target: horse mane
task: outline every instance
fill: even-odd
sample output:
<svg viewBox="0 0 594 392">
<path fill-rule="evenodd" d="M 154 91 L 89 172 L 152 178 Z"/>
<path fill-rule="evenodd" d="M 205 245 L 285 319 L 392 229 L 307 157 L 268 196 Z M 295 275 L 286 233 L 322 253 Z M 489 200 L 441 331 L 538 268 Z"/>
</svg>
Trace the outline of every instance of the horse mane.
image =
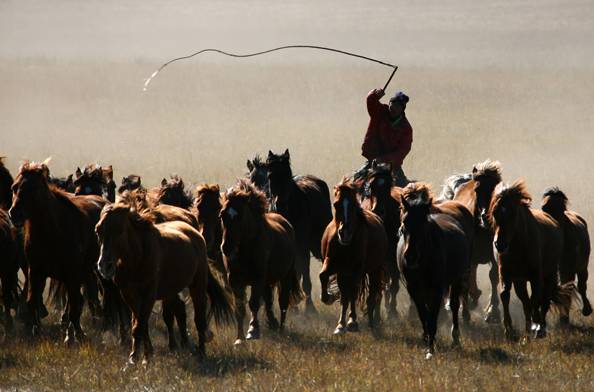
<svg viewBox="0 0 594 392">
<path fill-rule="evenodd" d="M 359 214 L 365 214 L 364 209 L 361 207 L 359 199 L 357 197 L 358 187 L 355 181 L 354 182 L 351 178 L 344 176 L 340 183 L 335 186 L 334 189 L 335 199 L 339 194 L 346 193 L 352 193 L 355 197 L 354 196 L 355 204 L 355 208 Z"/>
<path fill-rule="evenodd" d="M 501 169 L 501 163 L 498 161 L 493 161 L 488 159 L 473 166 L 472 175 L 472 179 L 476 180 L 480 177 L 485 177 L 492 178 L 497 183 L 502 182 Z"/>
<path fill-rule="evenodd" d="M 413 182 L 415 183 L 410 183 L 403 189 L 401 199 L 406 202 L 409 206 L 420 206 L 424 205 L 431 206 L 433 203 L 433 194 L 430 185 L 426 183 L 422 182 Z"/>
<path fill-rule="evenodd" d="M 492 202 L 494 206 L 506 200 L 529 207 L 532 200 L 532 196 L 528 192 L 524 181 L 525 180 L 521 179 L 514 182 L 511 186 L 506 184 L 500 187 L 500 189 L 496 191 Z"/>
<path fill-rule="evenodd" d="M 115 209 L 124 209 L 128 211 L 131 223 L 133 227 L 141 231 L 146 231 L 151 230 L 154 226 L 154 222 L 151 216 L 139 213 L 135 206 L 123 200 L 121 200 L 115 203 L 106 205 L 104 208 L 104 213 L 111 211 Z"/>
<path fill-rule="evenodd" d="M 248 205 L 257 215 L 262 216 L 268 211 L 268 201 L 265 194 L 261 191 L 248 179 L 239 179 L 236 186 L 227 191 L 226 195 L 226 199 L 230 201 L 244 199 Z"/>
<path fill-rule="evenodd" d="M 196 194 L 198 198 L 199 197 L 206 194 L 220 194 L 220 188 L 218 184 L 208 184 L 204 183 L 197 186 L 196 190 Z"/>
<path fill-rule="evenodd" d="M 545 189 L 543 196 L 542 210 L 548 213 L 557 219 L 561 218 L 567 209 L 568 199 L 564 192 L 555 186 Z"/>
<path fill-rule="evenodd" d="M 261 167 L 266 166 L 266 163 L 259 154 L 255 154 L 257 155 L 253 158 L 252 163 L 254 166 L 255 167 Z"/>
</svg>

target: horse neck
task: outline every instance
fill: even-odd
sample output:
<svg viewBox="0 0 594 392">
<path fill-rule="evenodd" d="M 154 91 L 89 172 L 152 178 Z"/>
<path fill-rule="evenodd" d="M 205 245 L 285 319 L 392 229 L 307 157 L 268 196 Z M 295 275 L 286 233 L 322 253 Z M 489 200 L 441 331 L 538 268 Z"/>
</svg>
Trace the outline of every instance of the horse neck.
<svg viewBox="0 0 594 392">
<path fill-rule="evenodd" d="M 285 196 L 290 195 L 297 186 L 293 177 L 292 172 L 290 168 L 284 171 L 282 176 L 272 177 L 277 179 L 274 181 L 269 180 L 269 185 L 271 194 L 275 196 Z M 278 194 L 273 194 L 272 191 L 274 189 L 280 191 L 284 193 L 284 195 Z"/>
<path fill-rule="evenodd" d="M 534 217 L 528 206 L 523 205 L 518 208 L 518 220 L 517 225 L 514 237 L 510 240 L 510 245 L 515 242 L 516 243 L 522 245 L 529 243 L 533 241 L 534 234 L 532 228 L 533 228 L 532 224 L 534 224 Z"/>
<path fill-rule="evenodd" d="M 146 250 L 144 245 L 146 233 L 143 233 L 141 228 L 135 226 L 135 225 L 129 218 L 122 231 L 122 235 L 115 249 L 115 256 L 123 260 L 127 261 L 126 269 L 135 269 L 140 268 L 141 261 L 143 257 L 144 250 Z"/>
<path fill-rule="evenodd" d="M 41 196 L 33 205 L 29 219 L 27 219 L 29 222 L 28 228 L 33 231 L 39 228 L 44 232 L 55 233 L 54 229 L 60 225 L 61 217 L 68 206 L 67 204 L 73 203 L 57 190 L 48 187 L 43 190 L 43 194 Z"/>
</svg>

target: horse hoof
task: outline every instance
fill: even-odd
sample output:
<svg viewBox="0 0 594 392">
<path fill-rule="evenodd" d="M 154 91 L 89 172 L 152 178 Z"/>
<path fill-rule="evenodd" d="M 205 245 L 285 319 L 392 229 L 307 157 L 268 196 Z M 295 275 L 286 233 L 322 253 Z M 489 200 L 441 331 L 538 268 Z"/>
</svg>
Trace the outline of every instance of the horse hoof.
<svg viewBox="0 0 594 392">
<path fill-rule="evenodd" d="M 545 338 L 547 334 L 546 329 L 542 328 L 543 327 L 538 327 L 535 332 L 535 338 L 537 339 L 541 339 Z"/>
<path fill-rule="evenodd" d="M 73 336 L 67 335 L 64 340 L 64 344 L 68 347 L 73 347 L 75 343 L 75 340 Z"/>
<path fill-rule="evenodd" d="M 243 340 L 238 338 L 238 339 L 235 340 L 234 345 L 235 347 L 236 345 L 236 347 L 241 345 L 243 344 Z"/>
<path fill-rule="evenodd" d="M 150 361 L 146 358 L 143 358 L 141 365 L 145 367 L 148 366 L 149 362 Z"/>
<path fill-rule="evenodd" d="M 347 331 L 352 332 L 359 332 L 359 327 L 357 322 L 355 321 L 351 322 L 350 321 L 347 325 Z"/>
<path fill-rule="evenodd" d="M 334 331 L 333 334 L 336 335 L 342 335 L 346 333 L 346 330 L 344 326 L 342 325 L 338 325 Z"/>
<path fill-rule="evenodd" d="M 256 328 L 249 330 L 246 336 L 246 340 L 255 340 L 260 339 L 260 334 L 259 329 L 254 329 Z"/>
<path fill-rule="evenodd" d="M 505 336 L 508 341 L 516 341 L 518 338 L 516 331 L 512 329 L 506 329 L 505 332 Z"/>
<path fill-rule="evenodd" d="M 433 353 L 429 351 L 427 353 L 426 351 L 425 358 L 427 360 L 431 360 L 433 357 Z"/>
<path fill-rule="evenodd" d="M 449 299 L 445 302 L 444 307 L 444 309 L 447 311 L 451 311 L 450 299 L 449 301 Z"/>
<path fill-rule="evenodd" d="M 275 331 L 279 329 L 279 325 L 278 320 L 275 319 L 277 318 L 269 318 L 267 321 L 268 330 L 269 329 Z"/>
<path fill-rule="evenodd" d="M 582 315 L 586 317 L 590 316 L 592 313 L 592 308 L 588 303 L 588 305 L 583 307 L 582 311 Z"/>
<path fill-rule="evenodd" d="M 485 317 L 485 322 L 489 324 L 499 324 L 501 321 L 500 315 L 499 311 L 491 310 L 493 311 L 489 311 Z"/>
</svg>

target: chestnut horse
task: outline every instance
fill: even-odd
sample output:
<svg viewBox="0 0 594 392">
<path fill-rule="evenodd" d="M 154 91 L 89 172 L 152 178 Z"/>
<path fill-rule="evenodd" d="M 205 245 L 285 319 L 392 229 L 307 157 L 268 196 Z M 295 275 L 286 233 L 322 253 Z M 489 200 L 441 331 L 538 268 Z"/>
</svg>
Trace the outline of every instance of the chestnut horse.
<svg viewBox="0 0 594 392">
<path fill-rule="evenodd" d="M 251 285 L 251 296 L 249 300 L 251 318 L 246 339 L 260 339 L 260 330 L 258 316 L 261 299 L 264 299 L 267 320 L 269 329 L 278 329 L 279 325 L 273 310 L 273 293 L 275 286 L 278 286 L 278 299 L 281 313 L 280 328 L 283 329 L 289 304 L 298 304 L 303 296 L 295 269 L 295 239 L 292 225 L 279 214 L 267 212 L 267 197 L 247 179 L 243 179 L 233 188 L 226 193 L 221 215 L 223 234 L 222 250 L 228 278 L 228 283 L 234 294 L 236 307 L 237 333 L 235 344 L 240 344 L 244 337 L 243 325 L 245 314 L 245 287 Z"/>
<path fill-rule="evenodd" d="M 225 276 L 226 272 L 221 251 L 222 235 L 222 229 L 220 216 L 220 212 L 222 208 L 222 204 L 219 185 L 215 184 L 202 184 L 197 187 L 196 192 L 195 204 L 198 214 L 198 222 L 201 233 L 205 239 L 207 246 L 207 252 L 209 257 L 214 263 L 214 267 Z"/>
<path fill-rule="evenodd" d="M 452 333 L 453 345 L 459 345 L 459 326 L 458 315 L 461 298 L 466 298 L 470 271 L 470 244 L 461 223 L 450 215 L 435 210 L 429 188 L 424 184 L 407 184 L 402 193 L 402 223 L 397 252 L 398 263 L 411 299 L 415 305 L 423 328 L 423 335 L 426 345 L 426 359 L 431 358 L 434 353 L 434 344 L 437 327 L 437 321 L 443 298 L 448 294 L 452 318 Z"/>
<path fill-rule="evenodd" d="M 194 203 L 191 193 L 185 189 L 185 185 L 180 176 L 173 175 L 168 182 L 165 178 L 162 179 L 160 188 L 157 191 L 156 200 L 157 204 L 166 204 L 186 209 L 190 209 Z"/>
<path fill-rule="evenodd" d="M 132 191 L 137 189 L 141 189 L 146 190 L 142 184 L 140 175 L 131 174 L 122 178 L 121 183 L 117 191 L 119 195 L 123 194 L 126 191 Z"/>
<path fill-rule="evenodd" d="M 471 259 L 471 268 L 470 295 L 474 306 L 478 303 L 481 292 L 478 288 L 476 275 L 478 265 L 490 263 L 489 278 L 491 286 L 491 293 L 489 299 L 489 304 L 486 309 L 485 321 L 489 323 L 499 323 L 501 318 L 499 308 L 499 298 L 497 286 L 499 280 L 497 263 L 494 257 L 492 248 L 493 238 L 493 232 L 491 226 L 486 218 L 495 187 L 501 182 L 501 163 L 487 159 L 483 162 L 475 164 L 470 174 L 453 176 L 448 179 L 439 199 L 449 199 L 456 200 L 464 204 L 473 215 L 475 231 Z"/>
<path fill-rule="evenodd" d="M 67 292 L 66 321 L 68 325 L 65 342 L 72 343 L 78 338 L 84 337 L 80 323 L 80 317 L 83 305 L 80 288 L 84 284 L 88 290 L 95 292 L 97 284 L 94 272 L 94 262 L 98 255 L 98 245 L 93 230 L 106 200 L 96 196 L 75 196 L 47 183 L 49 170 L 45 163 L 38 164 L 26 162 L 22 165 L 13 185 L 13 202 L 9 212 L 12 221 L 15 225 L 24 227 L 24 239 L 25 253 L 28 263 L 28 286 L 27 301 L 32 320 L 33 331 L 37 330 L 40 324 L 38 311 L 41 307 L 42 293 L 46 278 L 50 277 L 64 283 Z"/>
<path fill-rule="evenodd" d="M 542 203 L 542 210 L 546 212 L 554 218 L 560 225 L 564 234 L 564 242 L 563 257 L 559 266 L 560 282 L 563 284 L 575 281 L 576 274 L 578 280 L 577 287 L 578 291 L 581 296 L 583 305 L 582 312 L 583 316 L 589 316 L 592 312 L 592 308 L 587 296 L 588 265 L 591 247 L 587 224 L 584 218 L 574 211 L 568 210 L 567 206 L 568 198 L 560 189 L 556 187 L 548 188 L 544 193 Z M 568 315 L 562 317 L 562 322 L 569 323 Z"/>
<path fill-rule="evenodd" d="M 378 164 L 374 160 L 368 173 L 365 188 L 362 204 L 363 207 L 372 211 L 382 219 L 388 242 L 384 269 L 389 280 L 388 290 L 385 291 L 385 306 L 388 317 L 396 318 L 398 316 L 396 304 L 396 297 L 399 290 L 400 273 L 396 261 L 396 251 L 398 240 L 398 234 L 401 222 L 400 219 L 400 200 L 402 189 L 393 185 L 393 181 L 391 165 L 387 164 Z"/>
<path fill-rule="evenodd" d="M 302 282 L 306 298 L 306 312 L 316 312 L 311 296 L 312 285 L 310 275 L 310 252 L 318 259 L 322 258 L 320 246 L 322 237 L 327 225 L 332 221 L 332 210 L 328 186 L 323 180 L 311 175 L 293 177 L 290 162 L 290 155 L 288 149 L 283 154 L 277 155 L 269 151 L 266 163 L 268 171 L 268 178 L 270 189 L 270 196 L 272 211 L 279 213 L 289 221 L 294 229 L 297 247 L 296 269 L 299 278 Z"/>
<path fill-rule="evenodd" d="M 545 212 L 530 208 L 531 196 L 527 191 L 523 180 L 518 180 L 510 186 L 502 184 L 497 186 L 488 213 L 492 223 L 494 234 L 494 248 L 495 256 L 498 261 L 500 280 L 503 287 L 499 296 L 503 305 L 505 334 L 509 338 L 513 338 L 515 334 L 513 330 L 511 317 L 509 311 L 510 292 L 513 283 L 516 293 L 523 305 L 525 318 L 525 330 L 528 335 L 534 327 L 535 337 L 540 338 L 546 336 L 546 315 L 551 305 L 559 308 L 562 315 L 568 314 L 569 307 L 574 289 L 571 285 L 559 286 L 557 269 L 561 263 L 563 255 L 563 231 L 558 222 Z M 529 281 L 531 289 L 531 296 L 528 295 L 527 286 Z"/>
<path fill-rule="evenodd" d="M 129 362 L 135 363 L 139 354 L 141 344 L 145 345 L 143 362 L 147 362 L 153 353 L 153 349 L 149 334 L 149 319 L 155 300 L 163 300 L 163 314 L 168 330 L 170 348 L 174 348 L 176 344 L 173 332 L 173 303 L 177 301 L 177 294 L 185 288 L 189 288 L 194 308 L 194 318 L 198 334 L 198 351 L 201 356 L 205 356 L 205 343 L 207 328 L 207 303 L 210 298 L 210 311 L 218 323 L 228 320 L 233 312 L 230 299 L 209 269 L 204 239 L 197 230 L 183 222 L 167 222 L 156 225 L 136 212 L 127 204 L 120 202 L 104 207 L 96 229 L 101 248 L 97 263 L 98 269 L 104 278 L 113 280 L 132 311 L 133 317 L 132 335 L 133 339 Z"/>
<path fill-rule="evenodd" d="M 367 290 L 366 302 L 369 327 L 373 328 L 378 317 L 381 298 L 388 240 L 381 219 L 371 211 L 361 208 L 357 197 L 358 187 L 346 178 L 335 187 L 334 198 L 335 217 L 328 225 L 322 239 L 323 266 L 319 276 L 321 284 L 321 299 L 323 303 L 329 304 L 333 302 L 328 292 L 328 284 L 331 276 L 335 275 L 340 293 L 341 312 L 338 324 L 333 334 L 341 334 L 347 331 L 358 331 L 356 303 L 364 298 Z M 346 313 L 350 304 L 350 311 L 347 323 Z"/>
</svg>

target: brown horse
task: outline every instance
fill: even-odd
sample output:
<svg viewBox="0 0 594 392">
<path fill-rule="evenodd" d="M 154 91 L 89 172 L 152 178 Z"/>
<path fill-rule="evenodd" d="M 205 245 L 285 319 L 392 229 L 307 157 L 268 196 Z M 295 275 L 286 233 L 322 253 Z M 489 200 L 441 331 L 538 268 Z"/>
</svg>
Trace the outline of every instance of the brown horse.
<svg viewBox="0 0 594 392">
<path fill-rule="evenodd" d="M 310 253 L 318 259 L 322 259 L 320 245 L 324 231 L 332 219 L 332 208 L 328 186 L 324 181 L 312 175 L 300 176 L 293 176 L 290 161 L 290 155 L 288 149 L 282 154 L 275 154 L 270 150 L 266 162 L 270 192 L 271 210 L 280 214 L 290 222 L 294 229 L 297 247 L 297 256 L 295 266 L 299 279 L 302 280 L 303 289 L 306 295 L 306 311 L 314 313 L 315 309 L 311 296 L 312 285 L 310 275 Z"/>
<path fill-rule="evenodd" d="M 251 296 L 249 302 L 251 318 L 246 339 L 260 339 L 260 330 L 258 316 L 261 299 L 264 299 L 268 325 L 272 329 L 277 329 L 279 325 L 273 310 L 273 293 L 275 286 L 279 286 L 278 291 L 278 299 L 281 313 L 280 328 L 284 326 L 287 310 L 290 303 L 297 304 L 302 298 L 302 293 L 295 270 L 295 239 L 293 229 L 289 222 L 279 214 L 266 212 L 268 207 L 266 197 L 248 179 L 244 179 L 226 193 L 221 215 L 223 230 L 223 241 L 221 247 L 227 272 L 228 282 L 234 294 L 236 307 L 237 333 L 235 344 L 240 344 L 244 337 L 243 325 L 245 314 L 245 287 L 251 285 Z"/>
<path fill-rule="evenodd" d="M 477 304 L 481 293 L 477 285 L 476 273 L 478 265 L 490 263 L 489 278 L 491 285 L 489 304 L 486 309 L 485 321 L 489 323 L 499 323 L 501 319 L 499 308 L 499 298 L 497 287 L 499 279 L 497 263 L 493 255 L 492 245 L 493 241 L 493 233 L 492 228 L 487 219 L 487 215 L 495 187 L 501 182 L 501 164 L 497 161 L 488 160 L 474 165 L 471 173 L 467 175 L 458 175 L 450 177 L 447 181 L 440 199 L 452 199 L 463 203 L 473 215 L 474 221 L 474 234 L 473 249 L 471 257 L 471 271 L 470 294 L 473 306 Z"/>
<path fill-rule="evenodd" d="M 166 204 L 175 206 L 186 209 L 190 209 L 194 203 L 191 192 L 185 189 L 185 185 L 180 176 L 173 175 L 168 182 L 165 178 L 162 179 L 160 188 L 158 189 L 156 198 L 157 204 Z"/>
<path fill-rule="evenodd" d="M 113 180 L 113 169 L 111 165 L 107 167 L 102 167 L 96 164 L 88 164 L 82 172 L 79 167 L 75 172 L 74 187 L 75 187 L 74 192 L 77 195 L 92 195 L 103 196 L 110 202 L 115 202 L 115 183 Z"/>
<path fill-rule="evenodd" d="M 147 193 L 145 189 L 140 188 L 132 191 L 125 191 L 120 196 L 120 201 L 130 204 L 135 210 L 145 218 L 151 220 L 154 224 L 174 221 L 182 221 L 199 230 L 199 226 L 197 218 L 193 213 L 183 208 L 165 204 L 154 205 L 148 200 Z"/>
<path fill-rule="evenodd" d="M 222 235 L 222 230 L 220 214 L 222 207 L 222 201 L 220 193 L 220 187 L 216 184 L 202 184 L 197 187 L 196 191 L 195 206 L 198 212 L 198 222 L 201 233 L 205 239 L 207 246 L 208 257 L 214 262 L 214 267 L 225 276 L 226 272 L 221 251 Z"/>
<path fill-rule="evenodd" d="M 13 322 L 11 309 L 17 309 L 18 293 L 18 269 L 19 271 L 18 249 L 19 243 L 17 239 L 17 233 L 10 220 L 7 212 L 0 208 L 0 283 L 1 289 L 0 294 L 4 308 L 4 322 L 5 328 L 9 331 L 13 331 Z"/>
<path fill-rule="evenodd" d="M 68 327 L 65 342 L 69 343 L 84 336 L 79 322 L 83 304 L 80 290 L 83 283 L 88 290 L 96 290 L 96 278 L 94 272 L 94 262 L 98 255 L 98 245 L 93 230 L 105 200 L 96 196 L 73 196 L 47 183 L 49 170 L 45 163 L 37 164 L 28 162 L 22 165 L 13 185 L 13 203 L 9 212 L 12 221 L 15 225 L 24 227 L 25 254 L 28 261 L 28 284 L 27 303 L 32 317 L 33 331 L 39 328 L 39 315 L 37 311 L 41 305 L 42 293 L 47 276 L 60 281 L 66 286 L 68 297 L 66 309 Z"/>
<path fill-rule="evenodd" d="M 583 316 L 589 316 L 592 312 L 592 308 L 587 296 L 588 265 L 591 247 L 587 224 L 584 218 L 575 212 L 567 209 L 568 198 L 559 188 L 554 187 L 545 190 L 542 203 L 542 210 L 546 212 L 554 218 L 560 225 L 564 234 L 564 250 L 563 258 L 559 266 L 560 280 L 562 284 L 574 282 L 576 275 L 578 280 L 577 288 L 581 296 L 583 305 L 582 312 Z M 562 317 L 562 322 L 569 323 L 568 315 Z"/>
<path fill-rule="evenodd" d="M 13 178 L 9 171 L 4 164 L 4 157 L 0 157 L 0 209 L 7 211 L 12 204 L 12 194 L 11 187 L 13 182 Z"/>
<path fill-rule="evenodd" d="M 574 289 L 570 286 L 558 286 L 557 270 L 563 256 L 563 232 L 558 222 L 545 212 L 530 208 L 531 196 L 527 191 L 523 180 L 518 180 L 510 186 L 501 184 L 497 186 L 489 211 L 494 233 L 494 252 L 498 262 L 500 279 L 503 286 L 500 296 L 503 305 L 505 334 L 509 339 L 515 335 L 509 310 L 510 294 L 512 283 L 524 309 L 526 333 L 530 333 L 533 321 L 535 336 L 539 338 L 546 336 L 546 315 L 551 305 L 559 307 L 563 315 L 567 314 Z M 532 295 L 528 296 L 527 285 L 529 281 Z"/>
<path fill-rule="evenodd" d="M 248 159 L 246 164 L 248 169 L 248 172 L 246 176 L 256 187 L 262 191 L 268 196 L 270 196 L 269 192 L 270 192 L 269 186 L 268 175 L 268 168 L 266 164 L 266 161 L 261 158 L 260 155 L 256 155 L 252 161 Z"/>
<path fill-rule="evenodd" d="M 434 343 L 437 327 L 437 320 L 444 296 L 449 295 L 449 302 L 452 315 L 452 337 L 454 345 L 459 345 L 459 329 L 458 314 L 461 298 L 466 299 L 468 279 L 470 272 L 470 244 L 463 227 L 459 221 L 435 208 L 429 187 L 421 183 L 413 183 L 404 188 L 402 196 L 402 224 L 397 253 L 398 263 L 412 301 L 416 306 L 423 329 L 423 337 L 427 345 L 426 358 L 431 358 L 434 353 Z"/>
<path fill-rule="evenodd" d="M 388 317 L 396 318 L 398 316 L 396 304 L 396 297 L 399 290 L 400 273 L 396 261 L 396 251 L 398 240 L 398 234 L 401 222 L 400 219 L 400 201 L 402 189 L 393 185 L 393 181 L 391 165 L 387 164 L 379 164 L 373 161 L 366 182 L 364 196 L 362 203 L 363 208 L 369 209 L 382 219 L 388 242 L 384 268 L 386 276 L 389 280 L 388 290 L 385 291 L 385 306 Z"/>
<path fill-rule="evenodd" d="M 121 183 L 116 192 L 120 195 L 127 191 L 132 191 L 137 189 L 141 189 L 146 190 L 146 189 L 142 184 L 141 178 L 139 175 L 131 174 L 122 178 Z"/>
<path fill-rule="evenodd" d="M 345 179 L 335 187 L 334 198 L 335 217 L 327 226 L 322 241 L 323 266 L 319 275 L 321 284 L 321 299 L 323 303 L 330 304 L 332 300 L 328 292 L 328 284 L 331 276 L 336 275 L 338 286 L 340 292 L 341 314 L 334 334 L 341 334 L 347 331 L 358 331 L 356 308 L 356 303 L 364 298 L 366 290 L 368 291 L 366 301 L 369 326 L 373 328 L 377 319 L 376 309 L 378 310 L 381 299 L 387 247 L 387 239 L 385 230 L 380 218 L 372 212 L 361 208 L 357 196 L 358 189 L 350 180 Z M 346 313 L 350 304 L 350 310 L 348 323 L 346 319 Z"/>
<path fill-rule="evenodd" d="M 230 299 L 209 270 L 204 239 L 197 230 L 183 222 L 166 222 L 157 225 L 137 213 L 126 204 L 120 202 L 107 206 L 103 209 L 96 231 L 101 247 L 101 251 L 97 263 L 100 272 L 105 279 L 113 279 L 133 313 L 132 348 L 129 358 L 130 363 L 135 363 L 139 354 L 141 343 L 144 344 L 144 361 L 148 361 L 153 352 L 149 331 L 149 319 L 155 300 L 163 300 L 163 316 L 167 325 L 170 349 L 176 346 L 173 330 L 173 302 L 177 301 L 178 292 L 188 287 L 194 307 L 194 318 L 198 334 L 198 349 L 201 356 L 205 356 L 205 341 L 207 329 L 207 302 L 210 298 L 210 311 L 217 322 L 227 321 L 233 313 Z"/>
</svg>

